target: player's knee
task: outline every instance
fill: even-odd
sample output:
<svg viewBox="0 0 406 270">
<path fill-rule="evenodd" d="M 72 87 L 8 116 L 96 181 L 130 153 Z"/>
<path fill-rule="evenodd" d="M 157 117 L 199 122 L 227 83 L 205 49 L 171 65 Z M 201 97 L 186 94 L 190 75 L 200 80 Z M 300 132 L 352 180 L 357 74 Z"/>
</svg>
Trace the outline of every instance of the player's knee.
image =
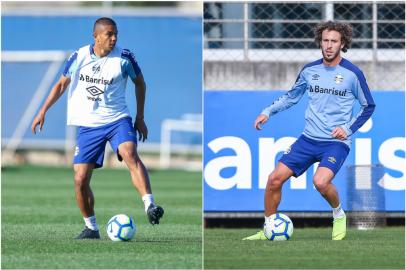
<svg viewBox="0 0 406 270">
<path fill-rule="evenodd" d="M 128 162 L 130 161 L 134 161 L 136 156 L 135 151 L 132 149 L 122 149 L 124 150 L 120 150 L 119 153 L 120 155 L 123 159 L 124 160 Z"/>
<path fill-rule="evenodd" d="M 322 177 L 315 175 L 313 181 L 313 183 L 316 188 L 320 193 L 324 194 L 327 190 L 329 184 L 324 177 Z"/>
<path fill-rule="evenodd" d="M 89 183 L 89 176 L 84 172 L 76 172 L 74 176 L 74 180 L 75 188 L 78 189 L 82 189 L 86 187 Z"/>
<path fill-rule="evenodd" d="M 273 172 L 269 175 L 267 185 L 267 190 L 279 190 L 281 189 L 283 184 L 283 180 L 281 176 L 278 174 Z"/>
</svg>

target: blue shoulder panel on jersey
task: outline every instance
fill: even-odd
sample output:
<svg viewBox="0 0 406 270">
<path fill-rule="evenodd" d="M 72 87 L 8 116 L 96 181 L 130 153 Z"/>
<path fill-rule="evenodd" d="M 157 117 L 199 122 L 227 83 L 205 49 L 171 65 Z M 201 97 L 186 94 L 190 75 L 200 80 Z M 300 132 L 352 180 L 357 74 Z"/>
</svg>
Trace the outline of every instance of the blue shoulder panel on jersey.
<svg viewBox="0 0 406 270">
<path fill-rule="evenodd" d="M 134 70 L 136 76 L 138 76 L 141 72 L 141 70 L 136 61 L 133 53 L 127 49 L 123 49 L 121 56 L 123 58 L 125 58 L 129 60 Z"/>
<path fill-rule="evenodd" d="M 312 66 L 318 65 L 323 63 L 323 59 L 318 59 L 318 60 L 311 62 L 305 65 L 299 73 L 296 79 L 295 83 L 297 82 L 300 76 L 300 73 L 305 69 Z"/>
<path fill-rule="evenodd" d="M 363 110 L 361 114 L 355 122 L 351 125 L 350 129 L 354 132 L 360 128 L 370 117 L 374 111 L 375 107 L 375 104 L 365 78 L 361 70 L 356 66 L 349 61 L 343 58 L 339 65 L 353 72 L 357 77 L 361 87 L 363 93 L 367 102 L 367 105 Z"/>
<path fill-rule="evenodd" d="M 322 58 L 315 61 L 309 63 L 304 66 L 303 69 L 313 66 L 318 65 L 323 63 L 323 59 Z"/>
<path fill-rule="evenodd" d="M 94 55 L 94 48 L 93 50 L 94 44 L 91 44 L 89 47 L 89 51 L 90 55 Z"/>
<path fill-rule="evenodd" d="M 65 66 L 63 73 L 64 77 L 65 76 L 68 74 L 69 70 L 69 69 L 72 64 L 77 58 L 78 53 L 76 50 L 75 52 L 71 54 L 71 55 L 68 59 Z"/>
</svg>

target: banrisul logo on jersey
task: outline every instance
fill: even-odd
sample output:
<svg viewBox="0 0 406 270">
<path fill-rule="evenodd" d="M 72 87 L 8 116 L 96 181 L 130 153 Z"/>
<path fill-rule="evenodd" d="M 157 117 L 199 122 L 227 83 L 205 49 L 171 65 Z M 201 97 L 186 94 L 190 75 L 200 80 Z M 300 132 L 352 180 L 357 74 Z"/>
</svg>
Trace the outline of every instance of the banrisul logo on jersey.
<svg viewBox="0 0 406 270">
<path fill-rule="evenodd" d="M 82 81 L 84 81 L 90 83 L 100 84 L 107 85 L 111 85 L 113 82 L 113 77 L 111 80 L 107 80 L 103 77 L 99 78 L 94 78 L 88 75 L 86 75 L 80 74 L 79 80 Z"/>
<path fill-rule="evenodd" d="M 318 85 L 316 85 L 315 84 L 314 89 L 311 84 L 309 87 L 309 92 L 319 93 L 323 93 L 335 95 L 340 96 L 346 96 L 347 90 L 341 90 L 333 88 L 323 88 Z"/>
</svg>

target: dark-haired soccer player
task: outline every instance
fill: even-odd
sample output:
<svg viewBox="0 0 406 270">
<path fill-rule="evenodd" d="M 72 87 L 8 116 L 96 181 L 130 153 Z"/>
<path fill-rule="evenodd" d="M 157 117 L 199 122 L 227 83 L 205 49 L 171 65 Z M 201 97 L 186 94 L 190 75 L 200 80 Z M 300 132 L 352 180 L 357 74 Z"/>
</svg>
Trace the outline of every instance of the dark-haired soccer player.
<svg viewBox="0 0 406 270">
<path fill-rule="evenodd" d="M 68 97 L 67 124 L 78 126 L 77 144 L 74 156 L 74 181 L 76 200 L 85 221 L 85 229 L 75 239 L 99 239 L 100 235 L 94 211 L 94 197 L 90 186 L 90 182 L 93 170 L 103 166 L 105 146 L 108 141 L 116 153 L 119 160 L 124 160 L 130 171 L 132 181 L 142 198 L 150 224 L 158 224 L 164 213 L 163 207 L 155 205 L 147 172 L 137 153 L 137 131 L 140 140 L 146 141 L 148 132 L 144 119 L 144 108 L 146 87 L 142 73 L 132 52 L 116 46 L 118 32 L 116 23 L 110 18 L 103 17 L 95 21 L 93 30 L 94 44 L 84 46 L 73 53 L 68 59 L 63 73 L 59 80 L 52 89 L 48 97 L 32 123 L 32 132 L 36 133 L 37 126 L 43 127 L 47 110 L 54 104 L 69 86 Z M 125 91 L 128 77 L 134 82 L 136 90 L 137 114 L 133 125 L 126 103 Z"/>
<path fill-rule="evenodd" d="M 267 223 L 270 216 L 276 212 L 281 199 L 281 193 L 282 185 L 292 176 L 298 177 L 316 162 L 320 162 L 313 179 L 316 188 L 332 207 L 334 217 L 332 236 L 332 240 L 342 240 L 346 234 L 346 216 L 341 206 L 338 193 L 332 181 L 344 162 L 350 150 L 350 136 L 358 130 L 371 116 L 375 108 L 375 104 L 362 71 L 356 66 L 341 56 L 340 51 L 346 52 L 351 45 L 352 35 L 352 27 L 348 24 L 337 22 L 329 21 L 317 25 L 315 29 L 315 40 L 320 47 L 323 58 L 308 64 L 301 70 L 292 89 L 275 101 L 260 114 L 255 121 L 254 127 L 260 131 L 261 125 L 267 122 L 270 116 L 287 109 L 298 102 L 305 92 L 309 95 L 309 101 L 305 116 L 306 123 L 303 133 L 284 155 L 280 159 L 275 169 L 269 176 L 266 188 L 264 201 L 265 211 L 265 223 Z M 243 239 L 245 240 L 266 240 L 262 230 L 261 231 L 256 234 Z M 357 99 L 361 106 L 360 111 L 354 117 L 352 110 Z"/>
</svg>

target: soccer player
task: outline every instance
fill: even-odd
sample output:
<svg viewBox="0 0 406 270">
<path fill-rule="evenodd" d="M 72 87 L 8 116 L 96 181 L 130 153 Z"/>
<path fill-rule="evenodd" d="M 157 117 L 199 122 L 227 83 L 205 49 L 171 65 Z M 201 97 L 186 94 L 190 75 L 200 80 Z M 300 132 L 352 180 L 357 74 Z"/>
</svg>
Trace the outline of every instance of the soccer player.
<svg viewBox="0 0 406 270">
<path fill-rule="evenodd" d="M 76 200 L 85 221 L 85 229 L 75 239 L 99 239 L 100 236 L 94 209 L 94 197 L 90 186 L 90 182 L 93 170 L 103 166 L 105 146 L 108 141 L 120 161 L 124 160 L 130 172 L 132 181 L 142 198 L 149 221 L 152 225 L 158 224 L 164 213 L 163 208 L 155 204 L 147 172 L 137 152 L 137 132 L 139 141 L 145 141 L 149 132 L 144 121 L 144 109 L 146 86 L 141 70 L 136 61 L 133 53 L 126 49 L 116 46 L 118 32 L 116 23 L 110 18 L 102 17 L 95 21 L 93 29 L 94 44 L 84 46 L 73 53 L 68 59 L 64 70 L 59 80 L 52 89 L 45 102 L 32 123 L 32 131 L 35 135 L 37 125 L 42 130 L 47 110 L 59 99 L 68 87 L 67 125 L 78 126 L 77 143 L 74 155 L 74 183 Z M 125 92 L 128 77 L 130 77 L 135 86 L 137 109 L 134 125 L 126 104 L 126 96 Z"/>
<path fill-rule="evenodd" d="M 370 118 L 375 108 L 375 104 L 362 71 L 349 61 L 341 56 L 340 51 L 346 52 L 350 48 L 352 37 L 352 27 L 348 24 L 339 22 L 329 21 L 318 24 L 315 28 L 315 40 L 321 49 L 323 58 L 305 65 L 299 74 L 292 89 L 276 100 L 256 118 L 254 126 L 257 130 L 261 130 L 261 126 L 267 122 L 270 116 L 287 109 L 298 102 L 306 91 L 309 101 L 305 115 L 305 127 L 302 134 L 284 154 L 279 161 L 275 169 L 269 176 L 265 192 L 264 204 L 265 210 L 265 223 L 267 223 L 271 215 L 276 213 L 280 202 L 282 185 L 292 176 L 298 177 L 306 171 L 314 162 L 320 162 L 313 178 L 314 186 L 332 208 L 334 217 L 332 236 L 332 240 L 343 240 L 346 234 L 346 216 L 341 206 L 338 193 L 332 181 L 344 162 L 350 150 L 351 136 Z M 260 230 L 257 234 L 245 238 L 242 240 L 265 240 L 264 232 Z M 360 110 L 354 117 L 352 112 L 356 99 L 361 106 Z"/>
</svg>

